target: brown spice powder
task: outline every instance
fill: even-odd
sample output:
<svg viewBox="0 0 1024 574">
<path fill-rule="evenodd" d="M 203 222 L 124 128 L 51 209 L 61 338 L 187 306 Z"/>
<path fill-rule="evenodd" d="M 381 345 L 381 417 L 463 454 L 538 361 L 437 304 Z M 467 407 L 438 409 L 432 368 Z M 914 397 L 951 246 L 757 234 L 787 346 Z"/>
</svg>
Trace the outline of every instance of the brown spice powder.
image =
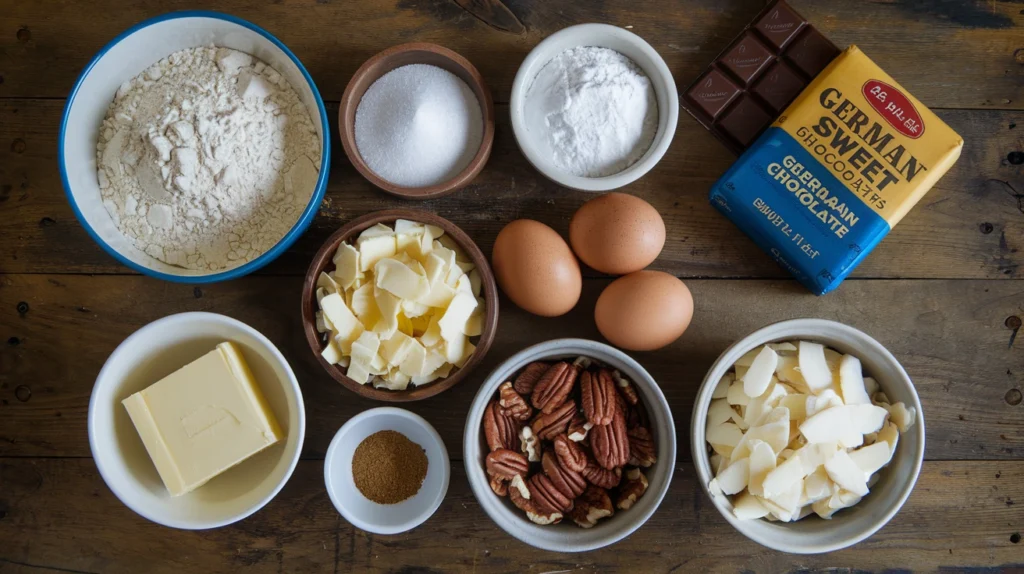
<svg viewBox="0 0 1024 574">
<path fill-rule="evenodd" d="M 355 485 L 366 498 L 380 504 L 395 504 L 410 498 L 420 490 L 428 469 L 428 461 L 424 449 L 397 431 L 385 430 L 372 434 L 361 442 L 355 450 L 352 461 L 352 469 Z"/>
</svg>

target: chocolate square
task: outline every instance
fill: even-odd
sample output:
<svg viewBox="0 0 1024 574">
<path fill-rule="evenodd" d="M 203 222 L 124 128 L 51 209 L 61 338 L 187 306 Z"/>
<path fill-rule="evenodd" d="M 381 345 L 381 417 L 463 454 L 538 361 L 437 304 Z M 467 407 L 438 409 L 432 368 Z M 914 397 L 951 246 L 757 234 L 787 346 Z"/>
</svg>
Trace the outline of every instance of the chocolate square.
<svg viewBox="0 0 1024 574">
<path fill-rule="evenodd" d="M 771 106 L 776 114 L 782 112 L 805 87 L 806 83 L 800 75 L 789 65 L 779 59 L 756 82 L 751 91 Z"/>
<path fill-rule="evenodd" d="M 742 89 L 738 86 L 717 69 L 712 69 L 707 73 L 688 91 L 687 95 L 691 101 L 713 120 L 728 105 Z"/>
<path fill-rule="evenodd" d="M 840 52 L 837 47 L 833 44 L 815 28 L 810 27 L 784 51 L 785 56 L 800 70 L 809 77 L 814 79 Z"/>
<path fill-rule="evenodd" d="M 749 85 L 757 76 L 774 58 L 773 53 L 750 31 L 744 33 L 736 43 L 726 53 L 721 59 L 722 64 L 745 84 Z"/>
<path fill-rule="evenodd" d="M 744 147 L 751 145 L 756 138 L 772 121 L 772 116 L 765 110 L 749 95 L 743 94 L 731 108 L 726 111 L 719 123 L 720 128 Z"/>
<path fill-rule="evenodd" d="M 784 2 L 779 2 L 770 9 L 763 16 L 754 27 L 779 51 L 793 39 L 805 24 L 803 18 L 793 10 Z"/>
</svg>

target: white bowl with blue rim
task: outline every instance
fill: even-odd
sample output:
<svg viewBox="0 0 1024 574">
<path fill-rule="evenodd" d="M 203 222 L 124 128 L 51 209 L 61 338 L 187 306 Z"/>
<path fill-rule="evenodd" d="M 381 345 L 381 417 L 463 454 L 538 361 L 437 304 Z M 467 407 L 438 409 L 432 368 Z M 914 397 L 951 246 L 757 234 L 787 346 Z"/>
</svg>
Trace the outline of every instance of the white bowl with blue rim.
<svg viewBox="0 0 1024 574">
<path fill-rule="evenodd" d="M 330 164 L 330 130 L 324 105 L 314 81 L 296 56 L 277 38 L 262 28 L 234 16 L 208 11 L 183 11 L 165 14 L 139 23 L 122 33 L 101 50 L 84 69 L 71 91 L 62 118 L 59 140 L 59 167 L 66 194 L 76 216 L 91 237 L 108 253 L 121 263 L 144 274 L 171 281 L 191 283 L 209 283 L 241 277 L 264 266 L 284 252 L 307 228 L 316 214 L 325 192 Z M 211 45 L 235 49 L 254 56 L 272 67 L 288 80 L 309 112 L 321 143 L 320 172 L 308 204 L 286 234 L 270 250 L 239 266 L 215 272 L 185 269 L 165 263 L 144 253 L 119 231 L 103 204 L 97 176 L 96 149 L 100 126 L 119 86 L 170 54 L 184 49 Z"/>
</svg>

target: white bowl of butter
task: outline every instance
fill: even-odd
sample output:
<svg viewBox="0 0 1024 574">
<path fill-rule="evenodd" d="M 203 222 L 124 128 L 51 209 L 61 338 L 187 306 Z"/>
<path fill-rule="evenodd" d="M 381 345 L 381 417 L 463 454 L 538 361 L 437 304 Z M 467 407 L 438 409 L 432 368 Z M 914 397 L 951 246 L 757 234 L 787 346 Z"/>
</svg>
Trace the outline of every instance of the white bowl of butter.
<svg viewBox="0 0 1024 574">
<path fill-rule="evenodd" d="M 279 492 L 291 475 L 299 459 L 305 431 L 304 405 L 297 379 L 281 352 L 262 334 L 240 321 L 212 313 L 182 313 L 159 319 L 138 330 L 118 346 L 99 372 L 90 400 L 88 424 L 91 451 L 104 482 L 125 505 L 147 519 L 166 526 L 185 529 L 209 529 L 231 524 L 259 510 Z M 235 350 L 250 373 L 239 370 Z M 188 377 L 176 372 L 189 365 Z"/>
</svg>

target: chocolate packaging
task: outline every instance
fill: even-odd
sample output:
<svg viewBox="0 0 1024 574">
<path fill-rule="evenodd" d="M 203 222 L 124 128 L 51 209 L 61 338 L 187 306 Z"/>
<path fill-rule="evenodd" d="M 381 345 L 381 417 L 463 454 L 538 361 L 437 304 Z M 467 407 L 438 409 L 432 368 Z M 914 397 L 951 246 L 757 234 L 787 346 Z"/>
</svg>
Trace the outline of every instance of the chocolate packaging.
<svg viewBox="0 0 1024 574">
<path fill-rule="evenodd" d="M 722 212 L 809 289 L 818 295 L 834 290 L 958 159 L 964 142 L 961 137 L 854 46 L 850 46 L 823 69 L 712 187 L 709 200 Z M 722 72 L 713 67 L 709 74 Z"/>
</svg>

